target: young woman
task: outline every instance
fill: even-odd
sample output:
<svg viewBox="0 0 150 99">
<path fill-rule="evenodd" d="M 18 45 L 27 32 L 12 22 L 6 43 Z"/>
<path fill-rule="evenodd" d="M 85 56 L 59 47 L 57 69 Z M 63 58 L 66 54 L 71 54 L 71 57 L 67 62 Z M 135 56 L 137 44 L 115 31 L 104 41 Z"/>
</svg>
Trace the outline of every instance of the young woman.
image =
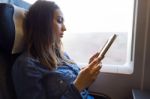
<svg viewBox="0 0 150 99">
<path fill-rule="evenodd" d="M 87 90 L 86 90 L 93 82 L 97 77 L 97 76 L 100 72 L 101 66 L 101 59 L 103 58 L 98 58 L 98 53 L 97 53 L 90 58 L 89 64 L 80 70 L 80 69 L 69 57 L 62 49 L 62 45 L 61 40 L 64 34 L 64 31 L 66 31 L 66 28 L 64 24 L 64 20 L 63 15 L 60 9 L 54 2 L 41 0 L 34 3 L 30 8 L 26 15 L 24 22 L 24 28 L 26 43 L 26 49 L 24 53 L 20 56 L 17 59 L 13 67 L 12 72 L 14 84 L 18 99 L 83 99 L 92 99 L 93 97 L 89 95 Z"/>
</svg>

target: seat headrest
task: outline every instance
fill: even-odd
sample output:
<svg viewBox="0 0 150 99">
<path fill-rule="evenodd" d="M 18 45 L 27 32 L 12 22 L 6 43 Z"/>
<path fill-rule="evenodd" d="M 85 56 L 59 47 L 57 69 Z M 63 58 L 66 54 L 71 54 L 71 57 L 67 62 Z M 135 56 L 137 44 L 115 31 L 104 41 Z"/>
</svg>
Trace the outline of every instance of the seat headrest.
<svg viewBox="0 0 150 99">
<path fill-rule="evenodd" d="M 1 11 L 0 18 L 0 50 L 5 53 L 9 54 L 12 50 L 13 45 L 15 37 L 15 28 L 13 20 L 13 16 L 14 10 L 13 6 L 8 4 L 2 3 L 0 3 L 0 13 Z"/>
<path fill-rule="evenodd" d="M 0 3 L 0 14 L 1 12 L 0 17 L 0 51 L 1 51 L 7 54 L 11 54 L 18 53 L 22 51 L 24 46 L 23 35 L 23 30 L 22 26 L 23 20 L 24 19 L 26 10 L 24 9 L 11 4 L 4 3 Z"/>
</svg>

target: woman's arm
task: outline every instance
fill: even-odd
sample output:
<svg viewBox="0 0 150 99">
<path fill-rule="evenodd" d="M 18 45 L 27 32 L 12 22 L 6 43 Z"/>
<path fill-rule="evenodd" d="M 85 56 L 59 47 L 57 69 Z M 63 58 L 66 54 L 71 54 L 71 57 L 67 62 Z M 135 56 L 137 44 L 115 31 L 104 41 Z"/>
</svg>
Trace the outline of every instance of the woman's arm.
<svg viewBox="0 0 150 99">
<path fill-rule="evenodd" d="M 63 76 L 61 73 L 50 71 L 42 66 L 42 65 L 35 61 L 30 58 L 24 59 L 22 59 L 22 58 L 18 60 L 13 67 L 12 73 L 13 75 L 13 79 L 18 99 L 81 99 L 81 96 L 79 92 L 71 82 L 64 77 Z"/>
<path fill-rule="evenodd" d="M 66 79 L 68 78 L 64 78 L 63 75 L 59 74 L 61 73 L 52 72 L 46 75 L 45 76 L 42 81 L 43 81 L 43 86 L 46 91 L 47 98 L 50 99 L 82 99 L 82 98 L 79 91 L 76 88 L 73 83 L 71 83 Z"/>
</svg>

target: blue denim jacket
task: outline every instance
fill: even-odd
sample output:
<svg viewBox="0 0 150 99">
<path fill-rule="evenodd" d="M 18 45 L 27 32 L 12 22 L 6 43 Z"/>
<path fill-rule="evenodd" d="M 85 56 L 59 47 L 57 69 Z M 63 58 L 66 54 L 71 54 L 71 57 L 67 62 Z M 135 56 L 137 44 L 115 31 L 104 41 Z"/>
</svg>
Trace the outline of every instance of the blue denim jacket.
<svg viewBox="0 0 150 99">
<path fill-rule="evenodd" d="M 39 61 L 32 58 L 26 55 L 28 54 L 24 53 L 16 60 L 16 61 L 13 66 L 12 70 L 13 80 L 14 84 L 18 99 L 82 99 L 82 98 L 86 99 L 86 98 L 88 95 L 88 91 L 86 90 L 84 90 L 81 92 L 78 91 L 73 84 L 73 82 L 77 76 L 79 71 L 80 70 L 76 64 L 63 64 L 62 66 L 58 66 L 55 70 L 51 71 L 49 71 L 47 67 L 39 63 Z"/>
</svg>

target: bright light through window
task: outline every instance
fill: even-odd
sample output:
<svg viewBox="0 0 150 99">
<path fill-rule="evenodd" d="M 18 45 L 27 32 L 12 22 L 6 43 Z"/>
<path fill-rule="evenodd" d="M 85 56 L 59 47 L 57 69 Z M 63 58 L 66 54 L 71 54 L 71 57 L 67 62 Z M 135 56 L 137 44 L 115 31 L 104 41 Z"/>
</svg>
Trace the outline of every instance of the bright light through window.
<svg viewBox="0 0 150 99">
<path fill-rule="evenodd" d="M 130 61 L 131 53 L 131 45 L 133 18 L 134 4 L 134 0 L 52 0 L 54 1 L 59 5 L 64 15 L 65 21 L 65 23 L 67 30 L 65 33 L 64 38 L 62 39 L 66 52 L 68 52 L 72 59 L 79 63 L 88 63 L 89 58 L 95 53 L 100 50 L 106 41 L 109 37 L 111 35 L 115 32 L 118 36 L 115 42 L 107 53 L 103 61 L 103 64 L 122 65 L 127 63 Z M 25 0 L 30 2 L 31 3 L 35 2 L 35 0 Z"/>
</svg>

